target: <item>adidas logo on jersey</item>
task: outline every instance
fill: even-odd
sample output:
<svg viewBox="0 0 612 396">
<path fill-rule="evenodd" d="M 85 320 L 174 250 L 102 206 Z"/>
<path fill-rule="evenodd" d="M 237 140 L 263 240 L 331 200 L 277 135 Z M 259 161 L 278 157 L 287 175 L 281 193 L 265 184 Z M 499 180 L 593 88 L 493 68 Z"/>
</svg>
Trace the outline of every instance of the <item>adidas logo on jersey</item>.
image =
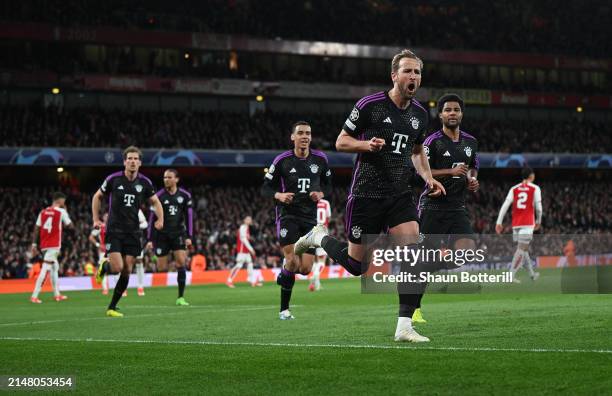
<svg viewBox="0 0 612 396">
<path fill-rule="evenodd" d="M 124 190 L 124 188 L 121 184 L 118 188 L 118 190 Z"/>
<path fill-rule="evenodd" d="M 443 156 L 448 157 L 449 157 L 452 155 L 448 152 L 450 151 L 446 151 L 443 155 Z"/>
<path fill-rule="evenodd" d="M 387 123 L 392 124 L 392 122 L 390 118 L 391 117 L 386 117 L 388 118 L 384 119 L 383 123 Z"/>
<path fill-rule="evenodd" d="M 164 204 L 169 204 L 169 202 L 170 201 L 166 200 L 165 199 Z"/>
<path fill-rule="evenodd" d="M 297 172 L 295 168 L 292 168 L 289 173 L 296 173 Z"/>
</svg>

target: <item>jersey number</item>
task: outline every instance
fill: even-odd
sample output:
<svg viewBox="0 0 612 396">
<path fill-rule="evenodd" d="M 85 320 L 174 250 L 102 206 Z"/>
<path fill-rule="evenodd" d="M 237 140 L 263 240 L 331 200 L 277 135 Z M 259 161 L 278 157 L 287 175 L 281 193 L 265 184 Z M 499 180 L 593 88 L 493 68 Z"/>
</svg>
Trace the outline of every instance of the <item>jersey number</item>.
<svg viewBox="0 0 612 396">
<path fill-rule="evenodd" d="M 317 211 L 317 219 L 319 224 L 324 224 L 327 217 L 327 212 L 325 208 L 318 208 Z"/>
<path fill-rule="evenodd" d="M 48 217 L 45 221 L 42 228 L 46 230 L 49 233 L 53 232 L 52 231 L 52 225 L 53 217 Z"/>
<path fill-rule="evenodd" d="M 517 202 L 517 208 L 520 209 L 526 209 L 526 207 L 525 202 L 526 202 L 528 198 L 528 194 L 525 192 L 519 192 Z"/>
</svg>

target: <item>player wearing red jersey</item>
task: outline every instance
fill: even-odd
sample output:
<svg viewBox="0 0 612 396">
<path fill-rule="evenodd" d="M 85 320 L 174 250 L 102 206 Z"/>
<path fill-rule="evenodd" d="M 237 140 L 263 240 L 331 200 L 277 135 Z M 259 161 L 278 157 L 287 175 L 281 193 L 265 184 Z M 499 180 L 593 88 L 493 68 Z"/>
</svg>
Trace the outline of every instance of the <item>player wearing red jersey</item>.
<svg viewBox="0 0 612 396">
<path fill-rule="evenodd" d="M 247 281 L 253 286 L 262 286 L 261 282 L 255 282 L 253 275 L 253 259 L 255 256 L 255 251 L 250 243 L 250 234 L 249 227 L 252 223 L 252 219 L 251 216 L 246 216 L 236 235 L 236 263 L 231 270 L 226 283 L 230 288 L 234 288 L 233 280 L 237 274 L 239 270 L 243 267 L 246 262 L 247 266 Z"/>
<path fill-rule="evenodd" d="M 531 168 L 524 168 L 522 172 L 523 179 L 521 183 L 516 185 L 511 188 L 499 213 L 496 224 L 496 233 L 501 234 L 503 230 L 502 222 L 507 211 L 512 205 L 512 221 L 513 237 L 514 241 L 518 243 L 518 246 L 511 263 L 510 269 L 514 276 L 522 265 L 526 264 L 532 280 L 536 280 L 540 273 L 534 272 L 533 267 L 528 251 L 529 244 L 533 237 L 533 231 L 540 229 L 542 214 L 542 200 L 540 187 L 534 184 L 535 174 Z M 518 279 L 513 276 L 515 282 L 520 283 Z"/>
<path fill-rule="evenodd" d="M 321 289 L 320 280 L 320 275 L 325 265 L 327 254 L 324 249 L 320 248 L 316 248 L 315 261 L 312 270 L 312 276 L 310 280 L 309 289 L 311 291 L 318 291 Z M 331 207 L 329 201 L 322 199 L 317 202 L 317 224 L 322 225 L 328 228 L 331 215 Z"/>
<path fill-rule="evenodd" d="M 60 294 L 58 280 L 59 265 L 58 258 L 61 248 L 62 230 L 63 226 L 70 227 L 72 223 L 65 208 L 65 204 L 66 196 L 62 193 L 58 192 L 53 194 L 53 200 L 52 205 L 41 211 L 38 216 L 33 234 L 32 255 L 34 256 L 38 247 L 43 256 L 43 265 L 37 279 L 33 293 L 30 299 L 31 303 L 43 303 L 38 297 L 47 273 L 49 271 L 54 294 L 54 299 L 59 302 L 68 298 Z"/>
</svg>

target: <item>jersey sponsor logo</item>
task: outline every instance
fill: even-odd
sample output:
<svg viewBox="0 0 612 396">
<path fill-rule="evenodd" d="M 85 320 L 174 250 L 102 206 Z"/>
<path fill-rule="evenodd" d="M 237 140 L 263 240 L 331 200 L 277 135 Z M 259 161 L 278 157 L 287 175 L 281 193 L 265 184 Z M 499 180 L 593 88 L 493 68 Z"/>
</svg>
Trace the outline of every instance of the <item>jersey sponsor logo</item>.
<svg viewBox="0 0 612 396">
<path fill-rule="evenodd" d="M 286 228 L 282 228 L 280 231 L 280 235 L 283 239 L 284 238 L 287 236 L 288 230 Z"/>
<path fill-rule="evenodd" d="M 317 173 L 319 169 L 318 165 L 315 164 L 311 164 L 310 167 L 311 172 L 314 174 L 316 174 Z"/>
<path fill-rule="evenodd" d="M 448 152 L 450 151 L 446 151 L 443 155 L 443 156 L 448 157 L 449 157 L 452 155 Z"/>
<path fill-rule="evenodd" d="M 177 214 L 179 208 L 174 205 L 170 205 L 168 208 L 169 213 L 173 216 Z"/>
<path fill-rule="evenodd" d="M 410 118 L 410 121 L 411 125 L 415 130 L 419 128 L 420 124 L 420 123 L 419 119 L 413 116 L 413 117 Z"/>
<path fill-rule="evenodd" d="M 400 149 L 405 148 L 406 148 L 406 143 L 409 139 L 409 136 L 407 135 L 402 134 L 394 133 L 392 144 L 391 144 L 394 148 L 394 149 L 393 153 L 400 154 L 402 154 L 401 153 Z"/>
<path fill-rule="evenodd" d="M 471 147 L 467 146 L 464 150 L 466 155 L 469 157 L 471 157 L 472 151 Z"/>
<path fill-rule="evenodd" d="M 391 117 L 388 117 L 384 119 L 383 122 L 383 123 L 387 123 L 392 124 L 392 122 L 390 118 Z"/>
<path fill-rule="evenodd" d="M 297 172 L 295 168 L 292 168 L 289 173 L 296 173 Z"/>
<path fill-rule="evenodd" d="M 181 204 L 184 202 L 184 198 L 181 196 L 180 195 L 177 199 L 177 201 L 180 205 Z"/>
<path fill-rule="evenodd" d="M 143 188 L 143 186 L 139 184 L 137 184 L 136 186 L 135 184 L 135 189 L 138 193 L 142 192 Z"/>
<path fill-rule="evenodd" d="M 118 190 L 124 190 L 123 184 L 122 186 L 121 184 L 118 188 Z"/>
<path fill-rule="evenodd" d="M 308 188 L 310 187 L 310 179 L 308 178 L 299 178 L 297 183 L 301 193 L 306 193 Z"/>
<path fill-rule="evenodd" d="M 125 194 L 123 198 L 123 200 L 125 204 L 125 206 L 130 207 L 131 207 L 135 200 L 135 195 L 131 194 Z"/>
<path fill-rule="evenodd" d="M 353 109 L 350 114 L 349 119 L 349 120 L 354 122 L 354 121 L 358 120 L 359 116 L 359 112 L 357 108 L 353 108 Z"/>
<path fill-rule="evenodd" d="M 358 226 L 353 226 L 351 230 L 351 231 L 352 236 L 356 239 L 358 239 L 360 238 L 362 233 L 362 229 Z"/>
</svg>

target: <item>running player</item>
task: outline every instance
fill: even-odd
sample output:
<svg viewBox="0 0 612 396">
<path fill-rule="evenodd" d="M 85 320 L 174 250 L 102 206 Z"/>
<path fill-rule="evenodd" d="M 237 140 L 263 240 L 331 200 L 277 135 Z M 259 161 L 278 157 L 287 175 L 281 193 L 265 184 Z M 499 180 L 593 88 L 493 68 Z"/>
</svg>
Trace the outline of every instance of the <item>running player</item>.
<svg viewBox="0 0 612 396">
<path fill-rule="evenodd" d="M 107 317 L 120 317 L 124 315 L 117 310 L 117 304 L 129 283 L 129 279 L 135 259 L 140 253 L 142 249 L 140 238 L 140 234 L 138 214 L 139 209 L 144 202 L 148 201 L 157 215 L 155 229 L 162 229 L 164 224 L 164 215 L 162 206 L 156 194 L 150 179 L 138 172 L 141 165 L 142 153 L 137 147 L 131 146 L 123 151 L 124 165 L 124 170 L 111 174 L 105 179 L 100 188 L 94 195 L 92 201 L 93 228 L 100 228 L 103 224 L 99 216 L 101 203 L 106 194 L 109 198 L 109 214 L 106 238 L 108 257 L 109 261 L 100 266 L 96 275 L 96 281 L 100 283 L 104 274 L 109 273 L 120 273 L 119 279 L 115 287 L 111 301 L 106 312 Z"/>
<path fill-rule="evenodd" d="M 476 138 L 460 129 L 465 107 L 463 99 L 455 94 L 445 94 L 438 101 L 437 105 L 438 115 L 442 125 L 442 129 L 431 134 L 425 141 L 423 146 L 428 158 L 433 176 L 442 183 L 446 191 L 446 195 L 433 197 L 423 193 L 419 199 L 420 232 L 427 236 L 426 241 L 431 248 L 437 248 L 466 249 L 475 250 L 475 242 L 472 238 L 473 232 L 471 224 L 465 205 L 465 197 L 466 191 L 476 191 L 479 187 L 477 176 L 479 166 L 478 145 Z M 424 323 L 420 307 L 423 294 L 419 292 L 416 308 L 412 316 L 413 322 Z M 442 263 L 428 263 L 429 270 L 433 272 Z M 450 241 L 447 237 L 439 238 L 443 235 L 452 235 Z"/>
<path fill-rule="evenodd" d="M 53 193 L 52 200 L 52 205 L 41 211 L 38 215 L 32 237 L 33 242 L 31 248 L 34 257 L 38 247 L 43 255 L 43 261 L 42 268 L 38 276 L 33 293 L 30 299 L 31 303 L 42 303 L 38 296 L 45 279 L 47 272 L 49 272 L 55 301 L 61 301 L 68 298 L 60 294 L 59 285 L 59 267 L 58 258 L 61 248 L 62 231 L 63 227 L 72 227 L 72 222 L 65 208 L 65 203 L 66 197 L 62 192 Z M 38 242 L 40 238 L 40 247 Z"/>
<path fill-rule="evenodd" d="M 327 258 L 325 250 L 319 247 L 316 250 L 315 260 L 312 271 L 312 276 L 310 280 L 309 289 L 311 291 L 318 291 L 321 289 L 320 278 L 321 273 L 324 269 Z M 329 223 L 331 215 L 331 207 L 329 201 L 322 198 L 317 204 L 317 224 L 329 228 Z"/>
<path fill-rule="evenodd" d="M 324 226 L 317 226 L 295 244 L 295 253 L 299 255 L 310 247 L 322 247 L 332 259 L 340 264 L 356 277 L 367 271 L 367 263 L 361 264 L 365 257 L 367 245 L 362 244 L 362 236 L 373 235 L 386 231 L 401 245 L 414 245 L 418 242 L 419 229 L 417 212 L 410 182 L 413 175 L 412 163 L 427 185 L 428 193 L 435 195 L 445 193 L 443 186 L 432 177 L 427 158 L 423 148 L 428 120 L 428 111 L 414 99 L 421 82 L 422 61 L 411 51 L 404 50 L 393 57 L 391 64 L 391 77 L 394 87 L 388 92 L 379 92 L 360 99 L 350 113 L 336 141 L 337 150 L 343 152 L 358 153 L 347 203 L 345 228 L 349 239 L 348 244 L 328 235 Z M 399 293 L 399 313 L 395 336 L 395 341 L 427 342 L 428 338 L 420 335 L 413 329 L 411 317 L 416 307 L 411 294 Z"/>
<path fill-rule="evenodd" d="M 291 127 L 291 139 L 294 145 L 293 149 L 282 153 L 274 159 L 265 176 L 261 194 L 276 200 L 276 226 L 277 236 L 283 251 L 284 261 L 276 283 L 281 286 L 281 301 L 279 317 L 281 320 L 294 319 L 289 309 L 289 305 L 295 280 L 295 273 L 308 274 L 312 271 L 314 249 L 307 252 L 308 247 L 298 254 L 294 254 L 294 245 L 300 236 L 316 225 L 317 207 L 317 202 L 331 193 L 331 170 L 329 169 L 327 156 L 321 151 L 311 149 L 312 133 L 310 123 L 303 121 L 298 121 Z"/>
<path fill-rule="evenodd" d="M 236 263 L 232 268 L 226 282 L 227 286 L 231 288 L 235 288 L 233 281 L 239 270 L 242 269 L 245 263 L 247 264 L 247 280 L 253 287 L 258 286 L 262 286 L 261 282 L 256 282 L 253 276 L 253 259 L 256 255 L 255 251 L 250 243 L 250 232 L 249 228 L 252 223 L 252 216 L 246 216 L 243 221 L 237 232 L 236 243 Z"/>
<path fill-rule="evenodd" d="M 529 244 L 533 237 L 534 230 L 538 230 L 541 226 L 542 214 L 542 204 L 541 191 L 540 187 L 534 184 L 535 174 L 531 168 L 526 167 L 522 171 L 522 182 L 514 186 L 510 189 L 498 215 L 495 229 L 497 234 L 501 234 L 503 230 L 502 224 L 504 217 L 511 205 L 512 207 L 512 220 L 513 240 L 518 243 L 515 253 L 510 266 L 514 282 L 519 283 L 521 281 L 514 276 L 518 270 L 522 265 L 526 264 L 529 273 L 532 280 L 536 280 L 539 276 L 539 272 L 534 272 L 533 266 L 528 252 Z"/>
<path fill-rule="evenodd" d="M 178 289 L 178 297 L 175 305 L 188 307 L 189 303 L 184 299 L 184 293 L 186 282 L 186 272 L 187 250 L 192 244 L 193 232 L 193 201 L 191 193 L 184 189 L 178 187 L 179 179 L 178 171 L 174 169 L 167 169 L 164 173 L 164 188 L 155 193 L 163 206 L 164 216 L 164 226 L 156 232 L 150 224 L 148 235 L 149 239 L 148 248 L 154 246 L 158 261 L 157 266 L 159 271 L 168 271 L 168 255 L 171 250 L 176 264 Z M 151 213 L 149 223 L 153 221 L 154 213 Z"/>
</svg>

